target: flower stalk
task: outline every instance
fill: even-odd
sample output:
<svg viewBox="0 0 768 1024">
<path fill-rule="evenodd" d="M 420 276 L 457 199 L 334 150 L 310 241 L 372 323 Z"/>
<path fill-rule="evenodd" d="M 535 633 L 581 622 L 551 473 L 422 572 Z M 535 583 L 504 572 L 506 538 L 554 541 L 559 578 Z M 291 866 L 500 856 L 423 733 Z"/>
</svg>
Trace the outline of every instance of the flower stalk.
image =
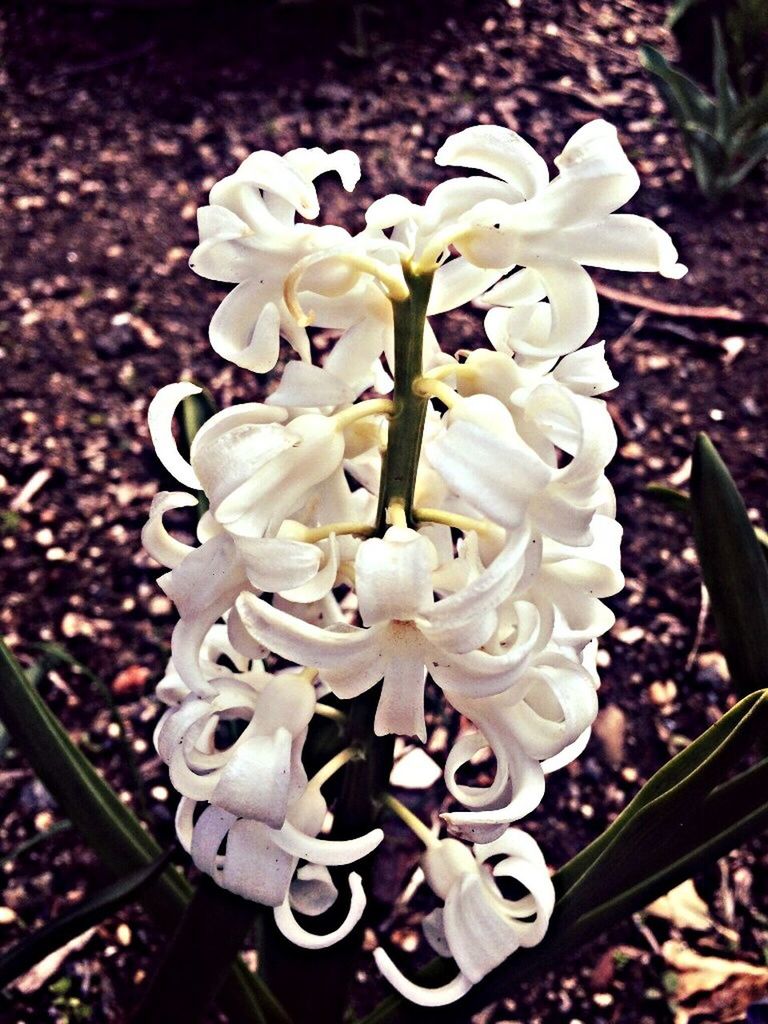
<svg viewBox="0 0 768 1024">
<path fill-rule="evenodd" d="M 400 503 L 403 508 L 407 525 L 413 528 L 413 495 L 421 448 L 422 437 L 429 396 L 414 391 L 414 383 L 422 376 L 423 358 L 423 341 L 427 310 L 433 277 L 432 273 L 420 274 L 413 272 L 406 264 L 404 274 L 409 290 L 408 299 L 392 301 L 394 317 L 394 349 L 395 353 L 393 409 L 389 422 L 387 447 L 382 468 L 377 517 L 377 533 L 383 535 L 388 525 L 387 512 L 392 503 Z"/>
</svg>

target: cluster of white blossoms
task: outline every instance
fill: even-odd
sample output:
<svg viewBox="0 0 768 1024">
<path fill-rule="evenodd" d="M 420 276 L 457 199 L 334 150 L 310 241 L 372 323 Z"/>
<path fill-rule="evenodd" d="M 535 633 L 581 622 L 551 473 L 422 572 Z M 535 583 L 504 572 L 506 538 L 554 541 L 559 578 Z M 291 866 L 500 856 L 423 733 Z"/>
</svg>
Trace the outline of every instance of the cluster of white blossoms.
<svg viewBox="0 0 768 1024">
<path fill-rule="evenodd" d="M 159 582 L 181 615 L 172 639 L 172 666 L 159 694 L 168 706 L 155 741 L 181 799 L 177 832 L 198 867 L 226 888 L 274 908 L 278 928 L 300 945 L 318 947 L 337 940 L 357 924 L 366 902 L 359 874 L 350 874 L 350 906 L 344 922 L 328 935 L 308 931 L 294 916 L 323 914 L 339 896 L 328 869 L 367 857 L 384 836 L 378 828 L 356 839 L 327 837 L 329 812 L 320 787 L 348 762 L 369 755 L 377 737 L 393 734 L 426 740 L 425 683 L 430 678 L 466 722 L 445 763 L 445 783 L 455 805 L 442 816 L 452 837 L 439 840 L 422 826 L 424 878 L 445 905 L 424 920 L 428 942 L 459 965 L 456 980 L 438 990 L 409 983 L 381 948 L 375 955 L 381 971 L 405 996 L 430 1006 L 457 998 L 514 950 L 541 941 L 555 902 L 552 884 L 537 843 L 511 825 L 540 804 L 547 773 L 568 763 L 584 749 L 597 709 L 596 640 L 614 621 L 602 600 L 622 588 L 614 496 L 604 471 L 616 448 L 616 434 L 602 395 L 615 386 L 601 343 L 583 347 L 598 324 L 598 297 L 586 267 L 684 274 L 669 236 L 645 217 L 614 213 L 637 191 L 639 180 L 610 125 L 595 120 L 576 132 L 557 159 L 557 177 L 521 137 L 506 128 L 478 125 L 453 136 L 437 152 L 436 163 L 481 172 L 445 180 L 419 205 L 392 194 L 371 204 L 361 233 L 312 223 L 320 214 L 314 179 L 334 171 L 349 192 L 359 179 L 359 161 L 350 151 L 295 150 L 282 157 L 260 150 L 214 187 L 199 214 L 200 239 L 189 264 L 203 277 L 236 284 L 212 318 L 210 340 L 219 355 L 259 374 L 275 369 L 284 340 L 295 351 L 266 399 L 229 408 L 210 418 L 194 437 L 188 461 L 177 449 L 171 426 L 179 402 L 200 390 L 186 381 L 162 387 L 150 405 L 149 424 L 158 457 L 183 486 L 208 497 L 194 547 L 168 534 L 163 515 L 198 501 L 188 490 L 160 493 L 143 534 L 147 551 L 170 570 Z M 310 779 L 301 754 L 317 713 L 342 717 L 358 700 L 374 708 L 368 737 L 350 729 L 347 745 Z M 454 356 L 442 351 L 428 318 L 469 303 L 485 308 L 486 342 Z M 484 749 L 492 753 L 497 768 L 489 785 L 467 784 L 466 774 Z M 506 900 L 496 882 L 511 876 L 528 895 Z M 313 331 L 323 328 L 323 350 L 314 361 Z M 412 815 L 390 798 L 390 806 L 413 826 Z"/>
</svg>

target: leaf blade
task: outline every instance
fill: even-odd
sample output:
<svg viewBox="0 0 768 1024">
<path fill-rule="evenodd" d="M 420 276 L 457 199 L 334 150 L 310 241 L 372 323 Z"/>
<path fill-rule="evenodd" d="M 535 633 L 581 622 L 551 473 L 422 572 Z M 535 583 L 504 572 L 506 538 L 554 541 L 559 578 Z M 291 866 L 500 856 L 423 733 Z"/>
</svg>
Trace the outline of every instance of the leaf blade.
<svg viewBox="0 0 768 1024">
<path fill-rule="evenodd" d="M 708 589 L 719 638 L 737 692 L 742 695 L 756 691 L 763 685 L 768 657 L 768 569 L 742 499 L 727 468 L 707 435 L 699 434 L 694 450 L 691 480 L 691 508 L 694 536 L 704 581 Z"/>
</svg>

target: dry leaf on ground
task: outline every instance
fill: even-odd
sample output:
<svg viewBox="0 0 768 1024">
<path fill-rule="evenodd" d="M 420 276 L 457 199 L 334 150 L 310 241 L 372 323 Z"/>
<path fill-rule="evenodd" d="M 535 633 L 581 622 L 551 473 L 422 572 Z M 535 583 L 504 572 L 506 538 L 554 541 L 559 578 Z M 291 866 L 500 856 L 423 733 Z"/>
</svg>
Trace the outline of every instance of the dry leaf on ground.
<svg viewBox="0 0 768 1024">
<path fill-rule="evenodd" d="M 702 932 L 715 930 L 731 943 L 735 944 L 739 941 L 737 933 L 713 920 L 708 906 L 696 891 L 692 880 L 688 879 L 664 896 L 656 900 L 645 909 L 647 913 L 666 920 L 678 928 L 686 928 Z"/>
<path fill-rule="evenodd" d="M 667 963 L 677 974 L 677 983 L 671 1004 L 674 1011 L 674 1024 L 688 1024 L 693 1020 L 716 1021 L 720 1024 L 731 1024 L 745 1020 L 748 1007 L 768 995 L 768 967 L 759 967 L 739 961 L 701 955 L 681 942 L 669 941 L 662 946 L 662 954 Z"/>
</svg>

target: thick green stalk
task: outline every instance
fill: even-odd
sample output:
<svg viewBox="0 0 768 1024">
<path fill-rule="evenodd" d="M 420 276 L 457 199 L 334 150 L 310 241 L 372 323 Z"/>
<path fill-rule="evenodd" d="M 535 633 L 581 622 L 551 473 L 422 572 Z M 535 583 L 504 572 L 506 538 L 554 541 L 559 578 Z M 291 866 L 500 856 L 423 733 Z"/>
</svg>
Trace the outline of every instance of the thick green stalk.
<svg viewBox="0 0 768 1024">
<path fill-rule="evenodd" d="M 414 382 L 421 376 L 423 365 L 423 341 L 432 274 L 416 275 L 407 267 L 403 269 L 410 293 L 408 299 L 393 302 L 395 354 L 393 408 L 389 423 L 388 442 L 382 465 L 376 533 L 382 535 L 387 529 L 387 509 L 395 502 L 403 507 L 408 525 L 415 526 L 412 514 L 414 489 L 428 399 L 414 393 Z M 364 928 L 362 922 L 345 940 L 328 949 L 309 953 L 290 947 L 274 929 L 269 927 L 265 964 L 269 983 L 297 1024 L 336 1024 L 343 1019 L 359 960 Z M 374 826 L 380 810 L 380 796 L 387 785 L 393 762 L 394 736 L 375 737 L 373 725 L 381 687 L 374 687 L 352 702 L 347 721 L 345 745 L 353 745 L 364 751 L 365 758 L 346 765 L 340 779 L 339 795 L 335 807 L 333 838 L 347 839 L 359 836 Z M 332 873 L 341 894 L 338 905 L 316 922 L 317 930 L 329 930 L 338 925 L 344 906 L 348 869 L 337 869 Z M 354 870 L 362 874 L 367 890 L 370 879 L 371 857 L 366 864 L 355 863 Z M 302 977 L 302 985 L 296 985 L 296 976 Z"/>
<path fill-rule="evenodd" d="M 409 527 L 415 526 L 412 513 L 414 487 L 428 402 L 428 398 L 414 394 L 413 384 L 423 371 L 423 338 L 433 274 L 416 275 L 406 266 L 404 272 L 410 293 L 409 299 L 393 302 L 395 340 L 394 345 L 395 357 L 393 398 L 394 408 L 389 422 L 387 450 L 383 461 L 377 517 L 377 532 L 383 535 L 387 526 L 386 517 L 387 509 L 393 501 L 402 503 Z"/>
<path fill-rule="evenodd" d="M 164 1024 L 176 1020 L 191 1024 L 202 1021 L 224 982 L 262 907 L 220 888 L 209 877 L 203 876 L 159 965 L 157 970 L 132 1018 L 135 1024 Z M 290 1024 L 290 1019 L 276 1002 L 272 1003 L 266 998 L 256 1011 L 262 1024 Z"/>
</svg>

